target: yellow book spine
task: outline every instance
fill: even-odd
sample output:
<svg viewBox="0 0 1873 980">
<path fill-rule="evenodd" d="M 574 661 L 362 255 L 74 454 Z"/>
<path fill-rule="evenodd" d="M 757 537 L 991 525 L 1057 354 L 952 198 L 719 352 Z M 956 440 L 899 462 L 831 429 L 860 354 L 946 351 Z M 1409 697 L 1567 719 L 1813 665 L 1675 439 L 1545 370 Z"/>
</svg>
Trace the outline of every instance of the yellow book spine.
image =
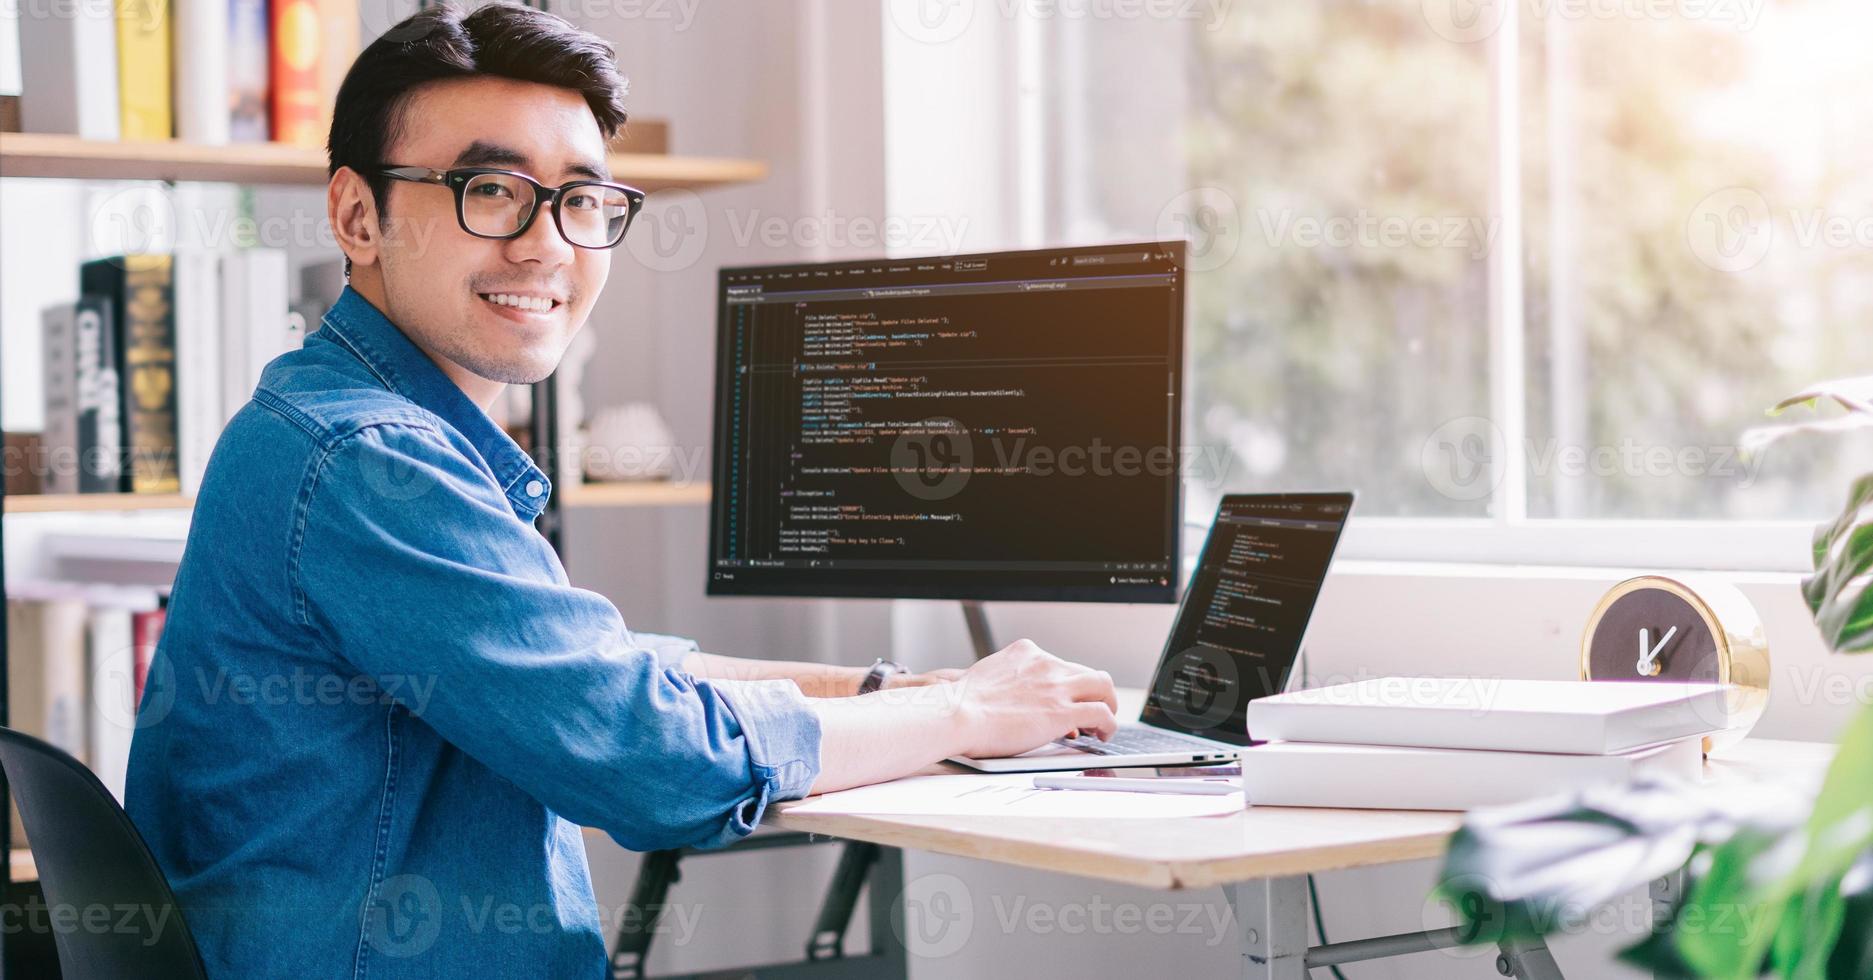
<svg viewBox="0 0 1873 980">
<path fill-rule="evenodd" d="M 121 136 L 125 139 L 168 139 L 172 137 L 170 15 L 169 0 L 115 0 L 118 48 L 121 124 Z"/>
</svg>

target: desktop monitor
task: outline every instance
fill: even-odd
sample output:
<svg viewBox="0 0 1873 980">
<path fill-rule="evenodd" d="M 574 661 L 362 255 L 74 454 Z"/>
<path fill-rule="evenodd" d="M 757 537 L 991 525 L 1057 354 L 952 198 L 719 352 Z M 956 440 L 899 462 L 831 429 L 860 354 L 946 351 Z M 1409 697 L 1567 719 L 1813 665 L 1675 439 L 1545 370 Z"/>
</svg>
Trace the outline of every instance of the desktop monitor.
<svg viewBox="0 0 1873 980">
<path fill-rule="evenodd" d="M 926 598 L 974 600 L 1174 602 L 1178 586 L 1181 513 L 1179 462 L 1185 289 L 1183 242 L 1153 243 L 722 269 L 719 280 L 714 456 L 707 591 L 712 595 Z"/>
</svg>

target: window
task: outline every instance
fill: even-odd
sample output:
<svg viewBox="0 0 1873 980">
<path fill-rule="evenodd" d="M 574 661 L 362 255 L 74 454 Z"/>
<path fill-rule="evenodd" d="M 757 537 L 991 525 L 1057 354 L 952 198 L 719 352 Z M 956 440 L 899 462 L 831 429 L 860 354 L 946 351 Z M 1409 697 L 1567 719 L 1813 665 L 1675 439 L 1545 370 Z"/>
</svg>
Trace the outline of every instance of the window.
<svg viewBox="0 0 1873 980">
<path fill-rule="evenodd" d="M 969 147 L 1019 173 L 1018 194 L 999 187 L 1002 240 L 1034 245 L 1182 234 L 1193 242 L 1189 434 L 1231 461 L 1225 474 L 1193 474 L 1186 511 L 1201 516 L 1224 490 L 1358 488 L 1362 497 L 1345 553 L 1370 557 L 1801 569 L 1810 526 L 1838 510 L 1850 480 L 1873 460 L 1873 440 L 1786 440 L 1753 460 L 1738 454 L 1738 437 L 1783 396 L 1824 377 L 1873 372 L 1873 110 L 1873 67 L 1856 44 L 1873 26 L 1873 11 L 1857 0 L 1686 0 L 1312 0 L 1306 3 L 1117 5 L 1088 3 L 976 5 L 962 40 L 916 40 L 917 71 L 951 48 L 969 77 L 1000 79 L 1011 108 Z M 887 22 L 887 79 L 897 74 Z M 902 126 L 887 158 L 902 156 Z"/>
</svg>

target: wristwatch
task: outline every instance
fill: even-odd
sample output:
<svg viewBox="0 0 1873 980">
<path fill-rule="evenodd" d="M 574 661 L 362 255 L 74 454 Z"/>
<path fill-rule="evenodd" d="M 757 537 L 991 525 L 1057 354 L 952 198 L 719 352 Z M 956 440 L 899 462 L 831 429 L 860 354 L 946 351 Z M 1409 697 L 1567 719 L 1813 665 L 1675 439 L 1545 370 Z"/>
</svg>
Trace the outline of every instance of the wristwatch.
<svg viewBox="0 0 1873 980">
<path fill-rule="evenodd" d="M 858 691 L 860 695 L 871 693 L 880 690 L 892 674 L 905 672 L 905 668 L 900 664 L 880 657 L 871 666 Z"/>
</svg>

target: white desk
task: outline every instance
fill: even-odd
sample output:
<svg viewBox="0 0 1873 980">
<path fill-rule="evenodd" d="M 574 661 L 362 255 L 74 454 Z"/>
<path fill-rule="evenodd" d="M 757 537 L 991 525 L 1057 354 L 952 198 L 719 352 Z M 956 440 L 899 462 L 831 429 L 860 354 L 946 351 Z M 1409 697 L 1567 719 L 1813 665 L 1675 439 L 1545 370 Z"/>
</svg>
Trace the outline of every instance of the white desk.
<svg viewBox="0 0 1873 980">
<path fill-rule="evenodd" d="M 793 804 L 781 803 L 767 817 L 769 823 L 785 829 L 916 850 L 983 859 L 1009 865 L 1166 889 L 1222 887 L 1235 907 L 1245 976 L 1265 980 L 1305 980 L 1308 944 L 1306 874 L 1439 857 L 1462 818 L 1459 813 L 1254 807 L 1234 815 L 1161 821 L 992 817 L 839 815 L 789 812 Z M 1813 785 L 1833 754 L 1832 745 L 1750 739 L 1706 762 L 1707 781 L 1741 788 L 1774 783 Z M 1505 952 L 1519 977 L 1560 977 L 1544 948 Z M 1126 691 L 1121 706 L 1138 704 L 1140 692 Z M 968 771 L 940 764 L 927 773 Z"/>
</svg>

